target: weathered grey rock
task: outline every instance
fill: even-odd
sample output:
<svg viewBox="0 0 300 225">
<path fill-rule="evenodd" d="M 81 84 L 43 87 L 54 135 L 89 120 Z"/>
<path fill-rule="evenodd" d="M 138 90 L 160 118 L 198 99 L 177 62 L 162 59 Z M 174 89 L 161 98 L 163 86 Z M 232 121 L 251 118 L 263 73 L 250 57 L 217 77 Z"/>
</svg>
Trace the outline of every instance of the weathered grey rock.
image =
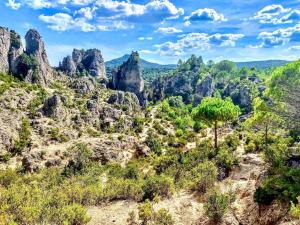
<svg viewBox="0 0 300 225">
<path fill-rule="evenodd" d="M 205 97 L 212 96 L 214 91 L 214 89 L 213 78 L 211 76 L 207 76 L 203 81 L 196 86 L 196 90 L 194 102 L 194 105 L 198 105 L 202 100 Z"/>
<path fill-rule="evenodd" d="M 44 43 L 41 36 L 40 35 L 37 30 L 31 29 L 27 32 L 27 33 L 25 37 L 26 45 L 26 54 L 34 59 L 37 63 L 36 67 L 29 70 L 27 75 L 25 79 L 26 80 L 33 83 L 38 83 L 44 86 L 45 86 L 49 85 L 52 79 L 52 70 L 49 64 L 48 59 L 46 52 Z"/>
<path fill-rule="evenodd" d="M 18 72 L 18 58 L 23 54 L 24 50 L 22 44 L 20 35 L 15 32 L 16 31 L 12 31 L 10 32 L 11 38 L 11 44 L 9 52 L 9 56 L 8 60 L 9 60 L 10 73 L 15 74 L 19 73 Z"/>
<path fill-rule="evenodd" d="M 82 50 L 74 49 L 72 55 L 72 57 L 68 56 L 65 58 L 63 60 L 60 64 L 59 69 L 65 72 L 70 76 L 85 75 L 89 75 L 98 78 L 102 79 L 106 79 L 106 74 L 105 63 L 102 56 L 101 51 L 100 51 L 96 49 Z"/>
<path fill-rule="evenodd" d="M 68 85 L 76 91 L 76 92 L 84 95 L 85 94 L 90 93 L 95 90 L 96 86 L 98 85 L 96 81 L 93 77 L 81 77 L 79 78 L 75 78 L 70 81 L 70 85 Z"/>
<path fill-rule="evenodd" d="M 118 92 L 113 93 L 109 98 L 107 102 L 110 104 L 114 104 L 117 105 L 122 108 L 132 112 L 136 112 L 140 110 L 139 100 L 137 96 L 133 93 L 127 92 L 118 91 Z"/>
<path fill-rule="evenodd" d="M 8 59 L 10 46 L 10 31 L 6 28 L 0 27 L 0 72 L 9 72 L 9 63 Z"/>
<path fill-rule="evenodd" d="M 118 70 L 114 71 L 112 83 L 114 88 L 118 90 L 128 91 L 131 92 L 135 93 L 139 93 L 144 91 L 144 81 L 143 81 L 141 68 L 139 54 L 136 52 L 132 52 L 131 56 L 129 57 L 128 61 L 124 62 L 118 69 Z"/>
<path fill-rule="evenodd" d="M 142 77 L 142 72 L 141 68 L 140 59 L 138 52 L 132 52 L 132 53 L 128 60 L 122 64 L 119 68 L 114 71 L 113 70 L 112 81 L 112 87 L 117 90 L 122 90 L 122 91 L 135 93 L 139 99 L 140 103 L 140 105 L 145 105 L 144 85 L 144 81 Z"/>
<path fill-rule="evenodd" d="M 41 160 L 36 157 L 37 156 L 31 155 L 25 155 L 22 160 L 22 166 L 24 171 L 29 172 L 31 173 L 36 172 L 41 169 L 40 161 Z"/>
<path fill-rule="evenodd" d="M 61 118 L 64 116 L 65 112 L 63 104 L 64 103 L 66 102 L 66 98 L 62 96 L 56 95 L 54 95 L 45 101 L 45 102 L 42 109 L 43 114 L 48 117 Z"/>
</svg>

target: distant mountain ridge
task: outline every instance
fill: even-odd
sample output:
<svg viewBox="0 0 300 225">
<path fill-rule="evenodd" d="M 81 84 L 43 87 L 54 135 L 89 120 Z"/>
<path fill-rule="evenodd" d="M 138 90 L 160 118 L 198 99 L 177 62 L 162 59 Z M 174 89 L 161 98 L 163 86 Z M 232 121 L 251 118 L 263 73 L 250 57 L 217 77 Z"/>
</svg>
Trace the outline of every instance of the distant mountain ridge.
<svg viewBox="0 0 300 225">
<path fill-rule="evenodd" d="M 268 68 L 273 67 L 283 66 L 290 62 L 291 61 L 281 60 L 266 60 L 262 61 L 258 61 L 240 62 L 236 62 L 236 64 L 238 68 L 247 67 L 254 67 L 258 69 L 264 69 Z"/>
<path fill-rule="evenodd" d="M 285 65 L 291 61 L 281 60 L 263 60 L 261 61 L 256 61 L 240 62 L 236 62 L 237 67 L 239 68 L 246 67 L 254 67 L 258 69 L 266 69 L 272 67 L 276 67 Z M 170 64 L 166 65 L 150 62 L 146 60 L 142 59 L 141 60 L 141 64 L 143 69 L 172 69 L 176 68 L 176 64 Z M 108 61 L 105 63 L 106 67 L 113 68 L 120 66 L 124 62 L 128 60 L 130 56 L 129 54 L 125 54 L 124 56 Z"/>
<path fill-rule="evenodd" d="M 141 64 L 143 69 L 171 69 L 176 68 L 176 65 L 173 64 L 165 65 L 160 64 L 147 61 L 143 59 L 141 59 Z M 129 54 L 125 54 L 124 56 L 108 61 L 104 64 L 106 64 L 106 67 L 112 68 L 120 66 L 122 63 L 128 60 L 130 56 Z"/>
</svg>

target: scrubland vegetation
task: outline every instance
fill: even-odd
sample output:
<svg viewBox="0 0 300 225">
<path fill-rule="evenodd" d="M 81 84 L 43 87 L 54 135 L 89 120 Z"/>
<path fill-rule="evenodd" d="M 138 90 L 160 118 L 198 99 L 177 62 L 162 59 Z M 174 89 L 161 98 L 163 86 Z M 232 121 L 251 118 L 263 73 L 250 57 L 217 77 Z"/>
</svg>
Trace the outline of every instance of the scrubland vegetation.
<svg viewBox="0 0 300 225">
<path fill-rule="evenodd" d="M 114 163 L 103 165 L 93 160 L 92 152 L 86 144 L 79 143 L 68 150 L 69 163 L 61 168 L 46 168 L 34 173 L 26 173 L 23 168 L 0 170 L 0 224 L 66 224 L 75 225 L 88 223 L 90 219 L 87 213 L 87 207 L 119 200 L 131 200 L 140 203 L 137 216 L 133 211 L 128 218 L 128 224 L 155 224 L 168 225 L 174 224 L 173 218 L 165 208 L 155 212 L 151 202 L 171 197 L 174 193 L 184 189 L 206 197 L 205 208 L 207 216 L 214 221 L 221 221 L 234 200 L 233 193 L 220 193 L 215 184 L 227 178 L 232 169 L 239 166 L 238 148 L 242 143 L 246 153 L 260 154 L 268 165 L 267 175 L 255 192 L 255 201 L 260 204 L 269 204 L 276 199 L 291 203 L 290 215 L 300 219 L 300 168 L 297 164 L 299 152 L 299 107 L 300 61 L 294 62 L 271 72 L 257 71 L 258 77 L 267 80 L 267 86 L 262 96 L 258 96 L 256 88 L 241 76 L 251 76 L 254 70 L 245 68 L 238 70 L 233 62 L 225 61 L 215 64 L 211 61 L 203 68 L 196 68 L 198 62 L 194 56 L 186 62 L 179 62 L 178 68 L 173 73 L 185 71 L 184 76 L 199 76 L 209 72 L 219 82 L 241 82 L 241 85 L 249 85 L 253 95 L 253 103 L 251 112 L 247 114 L 243 121 L 238 119 L 242 112 L 245 116 L 246 109 L 237 106 L 230 97 L 221 99 L 219 90 L 215 90 L 214 97 L 204 97 L 200 105 L 185 104 L 185 96 L 171 96 L 149 106 L 149 111 L 146 117 L 136 117 L 133 122 L 132 133 L 138 136 L 149 123 L 149 113 L 154 107 L 157 111 L 153 125 L 149 130 L 145 142 L 151 151 L 149 156 L 137 157 L 124 166 Z M 15 82 L 7 76 L 1 75 L 0 94 L 13 86 L 29 89 L 36 89 L 40 94 L 32 102 L 30 112 L 34 113 L 36 107 L 43 100 L 44 93 L 38 86 L 29 86 L 20 82 Z M 20 154 L 29 146 L 30 124 L 27 118 L 23 118 L 18 138 L 10 156 Z M 222 139 L 218 139 L 219 129 L 225 127 L 230 121 L 234 131 Z M 52 129 L 52 139 L 61 143 L 69 141 L 56 129 Z M 195 148 L 185 150 L 188 142 L 197 142 Z M 211 127 L 214 131 L 212 137 L 206 134 Z M 94 136 L 100 135 L 92 131 L 88 132 Z"/>
</svg>

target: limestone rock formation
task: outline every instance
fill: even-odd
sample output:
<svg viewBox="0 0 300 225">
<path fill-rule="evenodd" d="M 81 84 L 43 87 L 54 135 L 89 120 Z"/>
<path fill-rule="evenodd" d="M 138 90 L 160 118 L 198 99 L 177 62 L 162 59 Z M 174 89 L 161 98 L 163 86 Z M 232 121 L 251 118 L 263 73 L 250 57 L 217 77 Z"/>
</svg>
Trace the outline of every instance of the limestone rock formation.
<svg viewBox="0 0 300 225">
<path fill-rule="evenodd" d="M 9 72 L 9 63 L 8 58 L 10 46 L 10 31 L 6 28 L 0 27 L 0 71 L 5 72 Z"/>
<path fill-rule="evenodd" d="M 112 86 L 114 89 L 135 93 L 139 99 L 141 105 L 145 105 L 144 86 L 144 81 L 142 77 L 142 71 L 140 62 L 140 58 L 138 52 L 132 52 L 132 53 L 127 61 L 122 64 L 119 68 L 114 71 L 113 70 L 112 81 Z"/>
<path fill-rule="evenodd" d="M 205 97 L 212 96 L 214 92 L 215 88 L 214 89 L 213 78 L 211 76 L 207 76 L 203 81 L 196 86 L 196 90 L 194 102 L 194 105 L 198 105 L 202 100 Z"/>
<path fill-rule="evenodd" d="M 73 56 L 68 56 L 64 58 L 59 67 L 60 70 L 65 72 L 70 76 L 74 76 L 89 75 L 98 78 L 102 79 L 106 79 L 106 73 L 105 64 L 102 56 L 101 51 L 100 51 L 96 49 L 82 50 L 74 49 L 72 55 Z"/>
<path fill-rule="evenodd" d="M 25 54 L 29 56 L 34 61 L 35 61 L 29 70 L 27 76 L 26 74 L 25 80 L 26 80 L 33 83 L 38 83 L 42 85 L 46 86 L 50 83 L 52 74 L 52 70 L 49 64 L 48 59 L 46 52 L 44 43 L 41 36 L 40 35 L 37 30 L 31 29 L 27 32 L 27 33 L 25 37 L 26 45 L 26 49 Z"/>
<path fill-rule="evenodd" d="M 23 49 L 20 35 L 15 32 L 16 31 L 11 31 L 6 28 L 0 27 L 0 72 L 11 73 L 20 79 L 33 83 L 37 83 L 43 86 L 49 85 L 52 79 L 53 72 L 49 64 L 43 40 L 39 33 L 36 30 L 32 29 L 28 31 L 25 37 L 26 45 L 26 50 L 24 51 Z"/>
</svg>

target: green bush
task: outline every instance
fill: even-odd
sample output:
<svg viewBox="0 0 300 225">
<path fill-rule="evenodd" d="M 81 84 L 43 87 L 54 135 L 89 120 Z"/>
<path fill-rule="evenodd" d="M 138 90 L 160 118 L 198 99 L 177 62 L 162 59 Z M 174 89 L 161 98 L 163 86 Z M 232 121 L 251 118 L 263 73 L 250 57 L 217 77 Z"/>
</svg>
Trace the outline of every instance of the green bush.
<svg viewBox="0 0 300 225">
<path fill-rule="evenodd" d="M 235 155 L 235 153 L 231 151 L 227 148 L 222 147 L 221 150 L 220 148 L 216 157 L 216 159 L 218 166 L 224 168 L 229 171 L 230 170 L 235 166 L 238 165 L 238 159 Z"/>
<path fill-rule="evenodd" d="M 291 206 L 290 214 L 294 217 L 298 219 L 300 219 L 300 197 L 297 198 L 298 204 L 294 204 L 292 201 Z"/>
<path fill-rule="evenodd" d="M 221 220 L 224 215 L 228 210 L 229 205 L 233 202 L 234 199 L 233 198 L 230 194 L 223 194 L 219 191 L 214 190 L 210 193 L 209 193 L 207 201 L 204 206 L 206 213 L 213 221 L 217 222 Z"/>
<path fill-rule="evenodd" d="M 171 196 L 174 190 L 174 184 L 172 179 L 168 177 L 162 176 L 151 176 L 146 179 L 143 185 L 144 196 L 144 200 L 145 199 L 153 200 L 155 196 L 159 196 L 164 198 L 169 197 Z"/>
<path fill-rule="evenodd" d="M 81 143 L 79 143 L 77 144 L 69 150 L 71 158 L 67 166 L 65 166 L 63 173 L 66 176 L 76 175 L 75 174 L 83 172 L 83 170 L 87 168 L 87 167 L 91 161 L 92 152 L 91 151 L 87 146 L 88 145 Z"/>
<path fill-rule="evenodd" d="M 52 140 L 57 141 L 61 143 L 66 142 L 67 142 L 71 139 L 69 137 L 61 133 L 60 132 L 59 128 L 52 128 L 51 130 L 51 134 L 50 132 Z"/>
<path fill-rule="evenodd" d="M 133 127 L 135 132 L 138 133 L 142 132 L 144 128 L 145 119 L 141 117 L 135 117 L 133 121 Z"/>
<path fill-rule="evenodd" d="M 13 155 L 21 154 L 28 146 L 29 148 L 30 142 L 31 131 L 30 128 L 30 123 L 28 119 L 26 118 L 25 117 L 22 121 L 21 128 L 19 132 L 19 140 L 16 141 L 13 147 L 12 152 Z"/>
<path fill-rule="evenodd" d="M 161 155 L 162 151 L 162 149 L 160 141 L 159 142 L 158 138 L 154 137 L 155 136 L 151 134 L 147 136 L 146 143 L 147 145 L 151 150 L 153 152 L 157 155 Z"/>
<path fill-rule="evenodd" d="M 217 177 L 218 173 L 218 172 L 217 168 L 213 162 L 209 161 L 204 161 L 206 162 L 201 163 L 197 166 L 191 171 L 193 177 L 192 179 L 194 180 L 193 189 L 194 189 L 202 193 L 204 193 L 209 189 L 213 187 Z"/>
<path fill-rule="evenodd" d="M 171 213 L 170 215 L 169 211 L 163 208 L 159 210 L 155 213 L 154 220 L 154 224 L 157 225 L 174 225 L 175 223 L 173 219 Z"/>
</svg>

